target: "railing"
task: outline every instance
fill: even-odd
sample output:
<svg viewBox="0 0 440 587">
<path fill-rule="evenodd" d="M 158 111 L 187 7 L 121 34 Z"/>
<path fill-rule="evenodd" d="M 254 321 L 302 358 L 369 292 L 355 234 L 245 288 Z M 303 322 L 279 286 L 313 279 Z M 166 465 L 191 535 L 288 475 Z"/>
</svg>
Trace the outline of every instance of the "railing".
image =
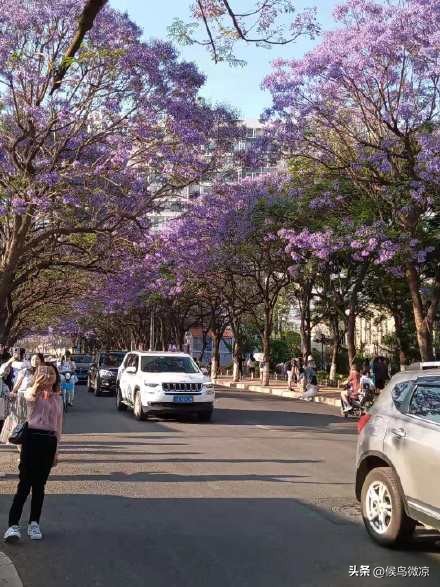
<svg viewBox="0 0 440 587">
<path fill-rule="evenodd" d="M 339 389 L 342 386 L 340 378 L 336 381 L 332 381 L 328 378 L 323 378 L 318 379 L 319 385 L 327 387 L 334 387 Z M 283 381 L 287 383 L 287 375 L 281 374 L 277 372 L 270 372 L 270 380 L 275 381 Z M 233 376 L 233 368 L 219 368 L 219 378 L 224 377 L 228 378 Z M 255 375 L 250 374 L 245 371 L 242 378 L 239 380 L 252 380 L 259 381 L 261 377 L 257 370 Z"/>
</svg>

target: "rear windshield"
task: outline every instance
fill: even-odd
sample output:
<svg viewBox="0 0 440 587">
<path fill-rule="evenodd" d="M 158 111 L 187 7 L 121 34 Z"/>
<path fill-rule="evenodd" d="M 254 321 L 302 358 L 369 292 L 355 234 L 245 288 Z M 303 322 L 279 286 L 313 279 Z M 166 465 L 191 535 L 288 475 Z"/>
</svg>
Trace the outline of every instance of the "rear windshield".
<svg viewBox="0 0 440 587">
<path fill-rule="evenodd" d="M 119 367 L 121 364 L 125 356 L 125 353 L 103 353 L 100 357 L 100 365 L 104 365 L 110 367 Z"/>
<path fill-rule="evenodd" d="M 78 364 L 83 363 L 92 363 L 92 357 L 89 355 L 73 355 L 72 358 L 73 361 Z"/>
<path fill-rule="evenodd" d="M 188 357 L 162 356 L 145 356 L 141 358 L 141 371 L 145 372 L 158 373 L 166 372 L 173 373 L 199 373 L 199 370 L 192 359 Z"/>
<path fill-rule="evenodd" d="M 411 400 L 409 408 L 409 413 L 440 424 L 440 386 L 422 384 L 417 386 Z"/>
</svg>

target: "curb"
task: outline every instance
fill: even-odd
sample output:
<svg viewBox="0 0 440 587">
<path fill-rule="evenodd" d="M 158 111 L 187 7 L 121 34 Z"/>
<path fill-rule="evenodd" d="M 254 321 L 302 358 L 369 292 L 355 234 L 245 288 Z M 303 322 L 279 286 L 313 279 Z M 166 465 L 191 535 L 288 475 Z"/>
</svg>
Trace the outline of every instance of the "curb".
<svg viewBox="0 0 440 587">
<path fill-rule="evenodd" d="M 307 400 L 302 400 L 302 393 L 280 389 L 281 388 L 266 387 L 244 383 L 239 383 L 227 382 L 219 380 L 215 380 L 215 384 L 221 387 L 232 389 L 237 389 L 281 397 L 305 401 Z M 318 395 L 312 399 L 313 402 L 326 404 L 332 407 L 340 409 L 341 404 L 339 398 L 327 397 L 323 394 L 321 396 L 318 392 Z"/>
<path fill-rule="evenodd" d="M 23 584 L 13 563 L 8 556 L 7 556 L 2 552 L 0 552 L 0 587 L 23 587 Z"/>
</svg>

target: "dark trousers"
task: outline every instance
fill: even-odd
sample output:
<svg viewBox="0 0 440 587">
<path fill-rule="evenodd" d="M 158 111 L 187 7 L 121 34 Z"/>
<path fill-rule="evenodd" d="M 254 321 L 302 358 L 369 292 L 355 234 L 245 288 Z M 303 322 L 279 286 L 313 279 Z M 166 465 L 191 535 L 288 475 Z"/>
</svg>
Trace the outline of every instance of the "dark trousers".
<svg viewBox="0 0 440 587">
<path fill-rule="evenodd" d="M 45 431 L 40 431 L 29 429 L 26 434 L 22 447 L 19 468 L 19 481 L 17 489 L 9 514 L 9 526 L 19 525 L 23 507 L 32 488 L 31 508 L 29 522 L 39 522 L 44 499 L 45 486 L 54 460 L 57 446 L 57 439 L 55 435 L 50 434 Z"/>
</svg>

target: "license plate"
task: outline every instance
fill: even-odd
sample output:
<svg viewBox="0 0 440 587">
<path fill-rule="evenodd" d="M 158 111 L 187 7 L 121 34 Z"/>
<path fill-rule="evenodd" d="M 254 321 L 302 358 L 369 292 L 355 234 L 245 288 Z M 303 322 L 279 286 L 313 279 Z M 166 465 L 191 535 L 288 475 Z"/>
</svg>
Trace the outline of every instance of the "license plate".
<svg viewBox="0 0 440 587">
<path fill-rule="evenodd" d="M 175 395 L 174 398 L 174 402 L 177 403 L 192 403 L 193 401 L 193 396 L 179 395 Z"/>
</svg>

